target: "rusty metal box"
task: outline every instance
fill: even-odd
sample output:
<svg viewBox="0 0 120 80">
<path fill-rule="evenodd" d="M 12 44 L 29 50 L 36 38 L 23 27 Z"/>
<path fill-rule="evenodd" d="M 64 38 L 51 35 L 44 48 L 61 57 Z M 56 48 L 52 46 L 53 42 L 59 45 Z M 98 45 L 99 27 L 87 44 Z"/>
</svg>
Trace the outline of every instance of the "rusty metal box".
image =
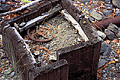
<svg viewBox="0 0 120 80">
<path fill-rule="evenodd" d="M 11 60 L 16 61 L 18 61 L 20 57 L 24 54 L 23 59 L 21 59 L 19 64 L 16 65 L 18 65 L 31 64 L 29 65 L 25 65 L 24 67 L 25 69 L 25 73 L 23 73 L 22 78 L 24 80 L 69 80 L 96 80 L 97 78 L 97 70 L 99 58 L 101 44 L 101 40 L 97 34 L 95 29 L 89 21 L 90 20 L 88 20 L 84 18 L 79 21 L 79 23 L 81 26 L 83 30 L 89 39 L 89 41 L 83 42 L 79 44 L 73 45 L 57 50 L 58 57 L 58 61 L 55 63 L 50 64 L 47 66 L 36 68 L 34 63 L 35 61 L 30 51 L 26 46 L 26 44 L 21 36 L 17 30 L 13 27 L 10 26 L 15 22 L 29 21 L 29 20 L 33 19 L 41 14 L 41 13 L 47 11 L 42 7 L 37 10 L 34 10 L 33 12 L 21 15 L 21 16 L 14 18 L 2 24 L 2 29 L 3 41 L 4 49 L 8 54 L 9 55 Z M 54 4 L 46 4 L 45 8 L 48 9 L 49 9 L 51 8 L 49 7 Z M 20 67 L 19 70 L 22 71 L 24 70 L 24 69 Z M 42 22 L 40 21 L 39 21 L 34 24 L 35 26 L 38 22 Z M 84 25 L 84 20 L 87 23 L 85 24 Z M 33 25 L 29 27 L 29 28 L 33 26 Z M 26 29 L 21 29 L 23 30 L 27 29 L 25 28 Z M 49 1 L 47 2 L 49 3 Z M 46 6 L 48 5 L 50 6 Z M 50 17 L 52 17 L 51 15 Z M 64 59 L 66 60 L 63 60 Z"/>
</svg>

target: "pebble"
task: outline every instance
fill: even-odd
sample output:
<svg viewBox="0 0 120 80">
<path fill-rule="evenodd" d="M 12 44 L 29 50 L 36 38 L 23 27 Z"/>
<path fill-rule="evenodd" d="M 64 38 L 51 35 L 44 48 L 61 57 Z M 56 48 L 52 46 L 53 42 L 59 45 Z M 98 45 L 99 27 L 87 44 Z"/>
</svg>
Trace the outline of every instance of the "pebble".
<svg viewBox="0 0 120 80">
<path fill-rule="evenodd" d="M 112 10 L 103 10 L 104 15 L 107 16 L 112 14 Z"/>
<path fill-rule="evenodd" d="M 11 79 L 12 78 L 15 76 L 15 72 L 12 72 L 10 75 Z"/>
<path fill-rule="evenodd" d="M 106 72 L 104 75 L 103 73 L 103 77 L 107 77 L 107 76 Z"/>
<path fill-rule="evenodd" d="M 112 0 L 113 5 L 119 8 L 120 8 L 120 0 Z"/>
<path fill-rule="evenodd" d="M 1 6 L 0 13 L 3 12 L 9 11 L 11 8 L 11 6 L 7 4 L 1 4 L 0 8 Z"/>
<path fill-rule="evenodd" d="M 2 35 L 0 35 L 0 40 L 2 40 Z"/>
<path fill-rule="evenodd" d="M 105 42 L 102 42 L 101 47 L 100 53 L 104 53 L 106 49 L 107 45 Z"/>
<path fill-rule="evenodd" d="M 89 2 L 89 0 L 81 0 L 81 2 Z"/>
<path fill-rule="evenodd" d="M 111 0 L 105 0 L 105 3 L 111 3 Z"/>
<path fill-rule="evenodd" d="M 106 9 L 113 9 L 113 5 L 109 4 L 105 4 Z"/>
<path fill-rule="evenodd" d="M 104 53 L 103 52 L 103 56 L 106 56 L 110 54 L 111 50 L 112 49 L 108 46 L 107 48 L 106 46 L 106 49 Z"/>
<path fill-rule="evenodd" d="M 21 22 L 19 26 L 22 27 L 26 25 L 25 21 L 24 23 L 23 21 L 22 24 Z"/>
<path fill-rule="evenodd" d="M 80 42 L 82 40 L 79 38 L 76 39 Z"/>
<path fill-rule="evenodd" d="M 33 54 L 38 55 L 41 53 L 39 51 L 34 51 L 36 52 Z"/>
<path fill-rule="evenodd" d="M 120 63 L 116 63 L 116 68 L 119 68 L 120 64 Z"/>
<path fill-rule="evenodd" d="M 108 27 L 106 28 L 112 31 L 117 34 L 118 32 L 118 27 L 114 24 L 110 23 Z"/>
<path fill-rule="evenodd" d="M 50 61 L 57 61 L 57 57 L 54 55 L 50 55 L 49 58 Z"/>
<path fill-rule="evenodd" d="M 105 33 L 101 32 L 102 31 L 97 31 L 98 35 L 103 39 L 107 38 L 106 37 Z"/>
<path fill-rule="evenodd" d="M 100 59 L 98 65 L 98 69 L 105 65 L 106 61 L 104 59 Z"/>
<path fill-rule="evenodd" d="M 115 34 L 111 31 L 107 29 L 105 29 L 104 33 L 105 33 L 108 39 L 113 40 L 115 38 Z"/>
<path fill-rule="evenodd" d="M 120 11 L 116 11 L 115 14 L 116 16 L 120 16 Z"/>
<path fill-rule="evenodd" d="M 98 20 L 102 20 L 102 15 L 97 12 L 94 10 L 90 13 L 90 16 Z"/>
</svg>

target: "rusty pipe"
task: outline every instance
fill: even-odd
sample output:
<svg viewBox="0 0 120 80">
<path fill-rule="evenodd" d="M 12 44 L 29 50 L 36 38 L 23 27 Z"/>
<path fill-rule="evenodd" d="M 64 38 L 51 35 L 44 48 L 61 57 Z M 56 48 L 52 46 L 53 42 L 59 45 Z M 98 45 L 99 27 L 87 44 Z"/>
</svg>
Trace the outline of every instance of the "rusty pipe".
<svg viewBox="0 0 120 80">
<path fill-rule="evenodd" d="M 94 27 L 95 25 L 96 29 L 101 29 L 99 28 L 103 29 L 107 28 L 110 23 L 116 24 L 116 25 L 120 24 L 120 16 L 116 16 L 116 17 L 108 19 L 94 23 Z"/>
</svg>

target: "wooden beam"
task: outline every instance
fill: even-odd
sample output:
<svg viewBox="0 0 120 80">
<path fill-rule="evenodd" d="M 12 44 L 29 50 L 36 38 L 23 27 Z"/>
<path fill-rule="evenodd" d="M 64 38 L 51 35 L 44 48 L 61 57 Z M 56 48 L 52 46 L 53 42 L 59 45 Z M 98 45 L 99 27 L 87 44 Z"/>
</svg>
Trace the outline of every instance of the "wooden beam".
<svg viewBox="0 0 120 80">
<path fill-rule="evenodd" d="M 72 23 L 72 26 L 76 28 L 74 29 L 77 29 L 81 37 L 86 41 L 90 40 L 88 38 L 82 29 L 79 23 L 65 10 L 62 10 L 61 13 L 64 14 L 65 18 Z"/>
</svg>

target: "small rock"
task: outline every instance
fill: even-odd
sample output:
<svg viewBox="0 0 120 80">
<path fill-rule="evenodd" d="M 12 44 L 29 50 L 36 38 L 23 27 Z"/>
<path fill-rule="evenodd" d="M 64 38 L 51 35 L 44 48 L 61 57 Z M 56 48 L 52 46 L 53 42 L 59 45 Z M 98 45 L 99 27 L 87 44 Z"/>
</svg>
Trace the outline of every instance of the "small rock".
<svg viewBox="0 0 120 80">
<path fill-rule="evenodd" d="M 106 56 L 110 54 L 111 50 L 112 49 L 108 46 L 107 48 L 106 46 L 106 49 L 104 53 L 103 52 L 103 56 Z"/>
<path fill-rule="evenodd" d="M 111 0 L 105 0 L 105 3 L 111 3 Z"/>
<path fill-rule="evenodd" d="M 113 5 L 119 8 L 120 8 L 120 0 L 112 0 Z"/>
<path fill-rule="evenodd" d="M 0 35 L 0 40 L 2 40 L 2 35 Z"/>
<path fill-rule="evenodd" d="M 113 40 L 115 36 L 113 32 L 107 29 L 106 28 L 104 33 L 106 34 L 106 35 L 108 39 Z"/>
<path fill-rule="evenodd" d="M 0 18 L 0 21 L 2 21 L 2 18 Z"/>
<path fill-rule="evenodd" d="M 93 1 L 93 4 L 98 4 L 98 1 Z"/>
<path fill-rule="evenodd" d="M 26 25 L 25 21 L 24 23 L 23 21 L 22 24 L 21 22 L 19 26 L 22 27 Z"/>
<path fill-rule="evenodd" d="M 100 59 L 98 65 L 98 69 L 105 65 L 106 61 L 104 59 Z"/>
<path fill-rule="evenodd" d="M 2 0 L 0 1 L 5 2 L 7 0 Z"/>
<path fill-rule="evenodd" d="M 14 23 L 14 26 L 17 30 L 19 27 L 17 23 Z"/>
<path fill-rule="evenodd" d="M 116 63 L 116 68 L 119 68 L 120 64 L 120 63 Z"/>
<path fill-rule="evenodd" d="M 81 2 L 89 2 L 89 0 L 81 0 Z"/>
<path fill-rule="evenodd" d="M 112 14 L 112 10 L 103 10 L 104 15 L 107 16 Z"/>
<path fill-rule="evenodd" d="M 5 12 L 10 10 L 11 8 L 11 6 L 7 4 L 2 4 L 1 6 L 2 10 L 0 10 L 0 12 Z"/>
<path fill-rule="evenodd" d="M 101 59 L 104 59 L 108 56 L 101 56 Z"/>
<path fill-rule="evenodd" d="M 91 16 L 96 19 L 98 20 L 102 20 L 102 15 L 97 12 L 94 10 L 90 13 L 90 17 Z"/>
<path fill-rule="evenodd" d="M 82 40 L 79 38 L 76 39 L 80 42 Z"/>
<path fill-rule="evenodd" d="M 2 11 L 2 8 L 0 6 L 0 11 Z"/>
<path fill-rule="evenodd" d="M 101 32 L 102 31 L 97 31 L 98 35 L 103 39 L 107 38 L 106 37 L 105 33 Z"/>
<path fill-rule="evenodd" d="M 113 9 L 113 5 L 109 4 L 105 4 L 106 9 Z"/>
<path fill-rule="evenodd" d="M 117 35 L 118 38 L 120 38 L 120 30 Z"/>
<path fill-rule="evenodd" d="M 107 77 L 107 76 L 106 72 L 104 75 L 103 73 L 103 77 Z"/>
<path fill-rule="evenodd" d="M 15 72 L 12 72 L 10 75 L 11 79 L 12 78 L 15 76 Z"/>
<path fill-rule="evenodd" d="M 116 11 L 115 14 L 116 16 L 120 16 L 120 11 Z"/>
<path fill-rule="evenodd" d="M 118 27 L 114 24 L 110 23 L 108 27 L 106 28 L 112 31 L 116 34 L 118 33 Z"/>
<path fill-rule="evenodd" d="M 39 51 L 34 51 L 36 52 L 33 54 L 38 55 L 41 53 Z"/>
<path fill-rule="evenodd" d="M 104 53 L 106 49 L 107 45 L 105 42 L 102 42 L 101 47 L 100 53 Z"/>
<path fill-rule="evenodd" d="M 58 58 L 54 55 L 50 55 L 49 58 L 50 61 L 56 61 L 57 59 Z"/>
<path fill-rule="evenodd" d="M 38 56 L 38 57 L 37 61 L 42 62 L 42 57 Z"/>
</svg>

